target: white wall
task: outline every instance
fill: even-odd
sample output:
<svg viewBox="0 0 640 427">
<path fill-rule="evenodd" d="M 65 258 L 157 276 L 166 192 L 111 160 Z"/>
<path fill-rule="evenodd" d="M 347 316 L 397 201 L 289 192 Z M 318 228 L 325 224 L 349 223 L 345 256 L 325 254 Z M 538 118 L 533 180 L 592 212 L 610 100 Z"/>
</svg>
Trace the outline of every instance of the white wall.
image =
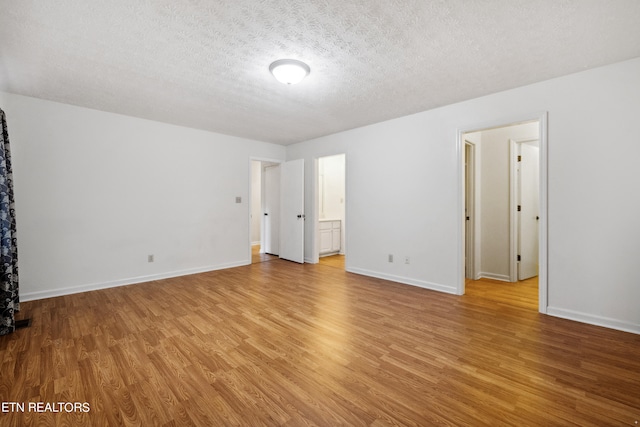
<svg viewBox="0 0 640 427">
<path fill-rule="evenodd" d="M 318 156 L 343 152 L 347 154 L 347 220 L 348 270 L 455 293 L 459 274 L 459 168 L 456 139 L 459 130 L 479 129 L 497 122 L 507 124 L 548 110 L 548 313 L 555 315 L 640 333 L 640 311 L 637 306 L 640 296 L 640 271 L 636 266 L 640 253 L 640 227 L 637 222 L 640 206 L 636 159 L 640 158 L 640 142 L 636 127 L 640 111 L 640 62 L 639 58 L 360 128 L 289 146 L 287 159 L 306 158 L 308 166 Z M 389 253 L 400 257 L 411 256 L 411 265 L 386 262 Z M 307 194 L 311 194 L 312 177 L 307 173 Z M 310 238 L 311 231 L 308 223 L 305 237 Z M 307 197 L 307 206 L 312 206 L 314 199 Z"/>
<path fill-rule="evenodd" d="M 6 111 L 13 154 L 21 284 L 21 299 L 26 300 L 249 263 L 249 161 L 250 156 L 280 159 L 285 156 L 285 147 L 10 94 L 0 94 L 0 107 Z M 148 254 L 155 254 L 155 263 L 147 263 Z M 235 196 L 242 196 L 242 204 L 235 204 Z"/>
<path fill-rule="evenodd" d="M 538 122 L 524 124 L 504 127 L 482 131 L 480 139 L 482 142 L 478 146 L 481 152 L 481 160 L 478 165 L 481 177 L 480 192 L 480 206 L 481 216 L 480 225 L 481 253 L 480 276 L 509 281 L 510 272 L 510 139 L 517 140 L 538 139 Z"/>
<path fill-rule="evenodd" d="M 640 113 L 640 58 L 300 143 L 284 147 L 8 94 L 0 94 L 0 107 L 6 111 L 13 153 L 20 251 L 21 287 L 23 300 L 248 263 L 249 158 L 306 158 L 306 211 L 314 205 L 313 159 L 334 154 L 347 153 L 347 270 L 454 293 L 459 276 L 459 193 L 460 171 L 456 141 L 458 131 L 483 128 L 487 123 L 508 123 L 548 110 L 548 265 L 549 269 L 548 308 L 550 314 L 640 333 L 640 271 L 635 267 L 640 256 L 640 229 L 637 222 L 640 206 L 636 161 L 640 156 L 640 140 L 635 126 Z M 312 220 L 306 223 L 305 257 L 312 253 Z M 147 263 L 147 254 L 155 253 L 156 263 Z M 387 254 L 395 254 L 396 263 L 387 263 Z M 410 255 L 412 264 L 397 262 Z M 235 196 L 243 196 L 243 204 L 235 204 Z"/>
<path fill-rule="evenodd" d="M 288 146 L 287 159 L 306 158 L 306 165 L 312 165 L 315 158 L 338 153 L 346 153 L 346 244 L 347 248 L 346 269 L 351 271 L 455 293 L 457 270 L 457 243 L 448 230 L 454 230 L 457 225 L 457 194 L 455 185 L 457 174 L 455 140 L 449 144 L 432 144 L 431 140 L 447 140 L 447 132 L 439 126 L 442 118 L 438 115 L 422 113 L 336 134 L 316 140 Z M 307 222 L 305 237 L 305 257 L 310 257 L 312 231 Z M 307 184 L 305 207 L 307 213 L 314 204 L 311 188 Z M 306 184 L 314 182 L 310 167 L 306 167 Z M 407 265 L 400 261 L 406 256 L 411 257 L 411 264 Z M 393 254 L 397 262 L 387 263 L 388 254 Z M 448 135 L 455 139 L 455 128 Z"/>
</svg>

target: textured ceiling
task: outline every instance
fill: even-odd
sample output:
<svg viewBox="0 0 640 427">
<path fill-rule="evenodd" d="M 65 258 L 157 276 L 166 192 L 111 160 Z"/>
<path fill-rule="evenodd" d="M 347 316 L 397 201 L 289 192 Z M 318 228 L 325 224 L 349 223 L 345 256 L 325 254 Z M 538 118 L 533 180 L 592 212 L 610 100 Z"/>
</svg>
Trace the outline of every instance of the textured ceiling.
<svg viewBox="0 0 640 427">
<path fill-rule="evenodd" d="M 610 63 L 640 56 L 640 0 L 318 0 L 314 1 L 272 0 L 120 0 L 98 1 L 76 0 L 0 0 L 0 90 L 8 92 L 286 145 Z M 283 57 L 303 60 L 312 68 L 309 77 L 297 86 L 282 86 L 268 72 L 269 63 Z"/>
</svg>

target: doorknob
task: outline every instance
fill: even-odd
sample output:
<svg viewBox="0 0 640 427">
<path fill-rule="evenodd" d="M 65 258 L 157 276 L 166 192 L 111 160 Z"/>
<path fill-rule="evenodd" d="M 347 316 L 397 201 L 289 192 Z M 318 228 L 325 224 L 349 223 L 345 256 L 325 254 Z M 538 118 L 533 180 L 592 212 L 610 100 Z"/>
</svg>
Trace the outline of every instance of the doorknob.
<svg viewBox="0 0 640 427">
<path fill-rule="evenodd" d="M 264 216 L 268 216 L 268 213 L 264 213 Z"/>
</svg>

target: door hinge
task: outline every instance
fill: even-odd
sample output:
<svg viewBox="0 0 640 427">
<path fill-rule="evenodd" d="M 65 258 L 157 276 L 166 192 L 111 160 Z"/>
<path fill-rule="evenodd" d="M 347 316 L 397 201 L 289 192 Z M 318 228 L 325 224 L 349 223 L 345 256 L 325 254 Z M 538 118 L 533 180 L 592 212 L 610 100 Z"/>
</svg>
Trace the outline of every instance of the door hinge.
<svg viewBox="0 0 640 427">
<path fill-rule="evenodd" d="M 521 205 L 517 205 L 517 211 L 520 212 L 521 210 Z"/>
<path fill-rule="evenodd" d="M 517 161 L 520 162 L 521 162 L 522 158 L 522 156 L 520 155 L 517 156 Z"/>
<path fill-rule="evenodd" d="M 517 260 L 518 262 L 521 261 L 521 255 L 517 255 Z"/>
</svg>

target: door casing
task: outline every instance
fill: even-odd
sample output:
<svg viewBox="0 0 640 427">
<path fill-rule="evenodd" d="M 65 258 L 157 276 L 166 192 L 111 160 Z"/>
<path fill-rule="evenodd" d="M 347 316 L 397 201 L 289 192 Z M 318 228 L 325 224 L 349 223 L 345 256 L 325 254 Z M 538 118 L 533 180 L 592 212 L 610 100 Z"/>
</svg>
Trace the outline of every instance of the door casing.
<svg viewBox="0 0 640 427">
<path fill-rule="evenodd" d="M 261 252 L 264 252 L 265 226 L 263 212 L 264 214 L 265 190 L 265 181 L 264 170 L 265 164 L 279 165 L 282 161 L 282 160 L 277 159 L 254 157 L 250 157 L 248 164 L 249 188 L 247 194 L 252 195 L 252 178 L 251 180 L 252 172 L 252 162 L 257 161 L 261 162 L 261 172 L 262 176 L 260 181 L 261 185 L 260 191 L 261 215 L 261 234 L 260 238 L 261 246 Z M 252 204 L 253 202 L 251 197 L 248 197 L 248 208 L 247 212 L 248 230 L 248 241 L 247 254 L 248 252 L 247 264 L 251 264 L 252 256 L 252 252 L 251 229 L 252 225 L 251 220 Z"/>
<path fill-rule="evenodd" d="M 342 251 L 345 257 L 345 269 L 347 264 L 347 220 L 348 200 L 347 155 L 343 152 L 325 155 L 314 158 L 313 171 L 313 209 L 312 208 L 313 218 L 307 218 L 313 223 L 313 238 L 312 253 L 308 262 L 315 263 L 319 263 L 320 245 L 320 232 L 319 228 L 320 208 L 320 177 L 319 162 L 321 158 L 337 156 L 338 155 L 344 155 L 345 160 L 344 164 L 345 188 L 345 198 L 344 196 L 345 210 L 342 225 L 342 233 L 344 237 Z"/>
<path fill-rule="evenodd" d="M 464 135 L 468 133 L 535 121 L 539 124 L 539 192 L 540 202 L 539 247 L 539 271 L 538 310 L 542 313 L 547 313 L 548 301 L 548 153 L 548 112 L 544 112 L 527 114 L 519 116 L 507 117 L 490 122 L 459 127 L 457 132 L 456 147 L 458 162 L 458 240 L 458 275 L 456 293 L 462 296 L 465 292 L 465 251 L 466 247 L 465 222 L 465 144 Z"/>
</svg>

